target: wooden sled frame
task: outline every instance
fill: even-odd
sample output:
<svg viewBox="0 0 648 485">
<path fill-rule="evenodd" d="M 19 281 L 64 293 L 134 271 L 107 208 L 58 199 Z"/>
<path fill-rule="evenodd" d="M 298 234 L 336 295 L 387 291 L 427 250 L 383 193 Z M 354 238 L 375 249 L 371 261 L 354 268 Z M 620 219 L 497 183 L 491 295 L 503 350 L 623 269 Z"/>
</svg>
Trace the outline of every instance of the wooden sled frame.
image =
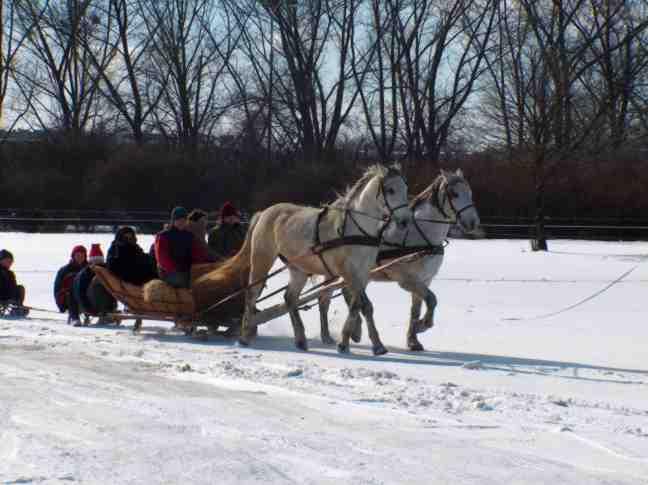
<svg viewBox="0 0 648 485">
<path fill-rule="evenodd" d="M 111 294 L 115 298 L 128 308 L 128 312 L 111 314 L 109 316 L 119 321 L 128 320 L 136 320 L 132 331 L 137 332 L 141 328 L 142 320 L 152 320 L 172 322 L 184 330 L 186 334 L 193 334 L 199 326 L 210 326 L 201 321 L 202 312 L 195 312 L 191 314 L 181 314 L 169 312 L 151 310 L 151 305 L 144 301 L 142 288 L 123 281 L 101 265 L 92 267 L 99 280 Z M 342 289 L 346 286 L 344 280 L 340 277 L 318 288 L 305 291 L 297 303 L 297 307 L 302 307 L 319 298 L 320 294 L 326 291 L 332 291 Z M 255 325 L 261 325 L 290 312 L 284 302 L 264 309 L 254 315 Z M 413 253 L 405 255 L 373 269 L 370 273 L 377 273 L 397 263 L 403 263 L 430 254 L 430 250 L 419 250 Z"/>
</svg>

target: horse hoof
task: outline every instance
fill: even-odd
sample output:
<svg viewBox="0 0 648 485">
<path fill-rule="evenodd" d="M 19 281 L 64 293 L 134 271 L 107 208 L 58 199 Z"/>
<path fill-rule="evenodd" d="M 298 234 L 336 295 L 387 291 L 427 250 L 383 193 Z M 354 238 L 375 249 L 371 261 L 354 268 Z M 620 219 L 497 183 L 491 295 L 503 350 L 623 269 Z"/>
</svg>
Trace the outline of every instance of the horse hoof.
<svg viewBox="0 0 648 485">
<path fill-rule="evenodd" d="M 418 320 L 415 325 L 416 333 L 423 333 L 428 330 L 432 328 L 434 326 L 434 322 L 430 320 L 429 321 L 424 319 L 422 320 Z"/>
<path fill-rule="evenodd" d="M 424 351 L 424 349 L 423 345 L 419 342 L 409 342 L 408 345 L 409 350 L 414 351 Z"/>
<path fill-rule="evenodd" d="M 240 346 L 247 347 L 249 346 L 249 342 L 245 339 L 243 338 L 239 338 L 238 341 L 238 343 Z"/>
<path fill-rule="evenodd" d="M 357 343 L 361 343 L 360 342 L 362 338 L 362 327 L 361 323 L 357 323 L 351 334 L 351 338 L 353 342 Z"/>
<path fill-rule="evenodd" d="M 322 335 L 321 338 L 321 342 L 326 345 L 333 345 L 336 343 L 334 339 L 329 335 Z"/>
<path fill-rule="evenodd" d="M 380 345 L 376 347 L 373 347 L 373 354 L 376 356 L 383 355 L 388 353 L 388 350 L 382 345 Z"/>
<path fill-rule="evenodd" d="M 349 346 L 341 343 L 338 343 L 337 347 L 338 353 L 343 354 L 349 354 L 350 352 Z"/>
<path fill-rule="evenodd" d="M 302 341 L 296 341 L 295 344 L 297 348 L 303 351 L 308 351 L 308 345 L 306 340 Z"/>
</svg>

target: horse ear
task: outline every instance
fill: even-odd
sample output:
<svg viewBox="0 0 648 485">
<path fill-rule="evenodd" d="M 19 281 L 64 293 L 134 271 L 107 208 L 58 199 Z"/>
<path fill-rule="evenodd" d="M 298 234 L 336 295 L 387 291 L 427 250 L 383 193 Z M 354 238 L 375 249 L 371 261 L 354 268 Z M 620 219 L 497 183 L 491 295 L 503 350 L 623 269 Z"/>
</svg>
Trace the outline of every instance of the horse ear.
<svg viewBox="0 0 648 485">
<path fill-rule="evenodd" d="M 398 161 L 393 161 L 389 167 L 391 169 L 400 173 L 401 171 L 402 173 L 402 164 Z"/>
<path fill-rule="evenodd" d="M 463 172 L 461 168 L 458 168 L 456 171 L 456 175 L 462 178 L 464 178 L 464 176 Z"/>
</svg>

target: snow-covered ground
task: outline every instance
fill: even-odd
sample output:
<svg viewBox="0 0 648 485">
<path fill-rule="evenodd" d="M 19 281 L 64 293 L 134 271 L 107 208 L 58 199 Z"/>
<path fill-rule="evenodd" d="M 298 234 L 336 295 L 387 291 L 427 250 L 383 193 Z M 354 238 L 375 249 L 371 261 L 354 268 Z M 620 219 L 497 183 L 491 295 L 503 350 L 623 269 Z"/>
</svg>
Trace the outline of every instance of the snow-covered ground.
<svg viewBox="0 0 648 485">
<path fill-rule="evenodd" d="M 311 349 L 307 353 L 295 350 L 288 317 L 264 325 L 253 348 L 238 348 L 233 342 L 215 338 L 207 342 L 191 340 L 159 322 L 145 322 L 142 335 L 132 335 L 129 328 L 70 328 L 63 315 L 33 312 L 29 321 L 0 321 L 0 483 L 46 483 L 159 484 L 183 483 L 419 484 L 648 484 L 648 245 L 641 243 L 550 241 L 551 253 L 531 253 L 526 241 L 453 241 L 447 250 L 443 270 L 432 286 L 439 300 L 435 327 L 419 337 L 428 351 L 416 354 L 405 350 L 405 326 L 409 313 L 409 296 L 393 284 L 374 284 L 370 288 L 378 326 L 390 354 L 375 358 L 366 339 L 346 357 L 319 343 L 319 320 L 315 309 L 304 314 Z M 74 244 L 100 242 L 106 250 L 110 235 L 33 235 L 0 233 L 0 246 L 14 251 L 17 277 L 27 286 L 30 306 L 52 308 L 51 284 L 55 273 Z M 562 309 L 593 294 L 636 265 L 625 279 L 587 303 L 552 317 L 532 318 Z M 336 299 L 330 316 L 336 336 L 345 315 L 341 302 Z M 139 242 L 146 250 L 152 239 L 142 235 Z M 283 284 L 279 276 L 270 287 Z"/>
</svg>

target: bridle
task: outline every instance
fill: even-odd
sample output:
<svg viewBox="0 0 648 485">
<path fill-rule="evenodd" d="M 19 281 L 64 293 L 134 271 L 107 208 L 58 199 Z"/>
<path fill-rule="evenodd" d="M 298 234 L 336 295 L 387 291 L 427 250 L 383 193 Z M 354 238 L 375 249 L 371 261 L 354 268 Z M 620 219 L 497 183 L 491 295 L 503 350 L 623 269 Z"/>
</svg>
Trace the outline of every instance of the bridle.
<svg viewBox="0 0 648 485">
<path fill-rule="evenodd" d="M 381 178 L 380 185 L 376 194 L 376 200 L 382 195 L 388 214 L 382 217 L 377 217 L 371 214 L 353 209 L 345 205 L 345 207 L 324 206 L 318 215 L 315 231 L 315 237 L 313 251 L 319 258 L 329 275 L 334 275 L 324 258 L 323 253 L 328 250 L 347 245 L 366 246 L 379 248 L 382 243 L 385 231 L 394 217 L 395 211 L 410 206 L 406 203 L 397 206 L 393 206 L 389 203 L 388 194 L 385 188 L 385 183 L 387 179 L 398 176 L 405 182 L 400 172 L 390 169 L 386 175 Z M 319 231 L 321 220 L 329 209 L 344 211 L 344 219 L 342 224 L 338 230 L 338 237 L 334 239 L 326 241 L 321 241 Z M 372 235 L 361 225 L 356 216 L 366 217 L 384 223 L 376 235 Z M 354 224 L 362 235 L 346 235 L 347 227 L 349 219 Z"/>
<path fill-rule="evenodd" d="M 347 206 L 337 209 L 344 211 L 344 219 L 342 224 L 338 230 L 339 237 L 346 237 L 347 222 L 350 218 L 351 221 L 364 237 L 371 238 L 375 238 L 379 245 L 382 240 L 384 232 L 391 222 L 397 211 L 410 205 L 406 203 L 394 206 L 390 204 L 385 184 L 388 179 L 399 177 L 406 186 L 405 178 L 396 170 L 390 168 L 385 176 L 381 179 L 379 187 L 376 193 L 376 199 L 383 198 L 384 204 L 388 211 L 388 215 L 377 217 L 362 211 L 352 209 Z M 376 236 L 372 236 L 369 232 L 365 230 L 355 216 L 357 215 L 382 222 L 384 223 Z M 330 208 L 336 208 L 328 206 Z"/>
<path fill-rule="evenodd" d="M 420 218 L 413 215 L 412 222 L 413 226 L 430 250 L 436 251 L 436 254 L 443 254 L 443 248 L 448 244 L 447 240 L 440 244 L 435 244 L 430 241 L 428 237 L 418 223 L 425 222 L 436 224 L 455 224 L 459 219 L 461 214 L 467 210 L 476 206 L 472 203 L 467 204 L 460 209 L 457 209 L 449 193 L 449 185 L 447 179 L 442 189 L 440 187 L 429 199 L 433 205 L 442 215 L 446 219 L 438 219 Z M 408 248 L 407 244 L 407 240 L 409 236 L 409 227 L 404 235 L 401 243 L 384 242 L 385 245 L 398 248 Z M 447 202 L 455 218 L 448 214 L 444 208 Z M 424 249 L 422 245 L 421 247 L 412 247 L 412 250 Z M 418 203 L 411 207 L 413 214 Z"/>
<path fill-rule="evenodd" d="M 437 190 L 434 196 L 434 204 L 445 219 L 412 218 L 416 226 L 418 222 L 442 223 L 445 224 L 456 224 L 459 220 L 462 213 L 471 208 L 475 207 L 474 203 L 471 202 L 460 209 L 457 209 L 453 202 L 451 197 L 448 192 L 449 183 L 446 181 L 442 190 Z M 444 209 L 446 202 L 447 202 L 453 212 L 453 216 L 449 215 Z M 441 195 L 443 199 L 438 199 Z"/>
</svg>

